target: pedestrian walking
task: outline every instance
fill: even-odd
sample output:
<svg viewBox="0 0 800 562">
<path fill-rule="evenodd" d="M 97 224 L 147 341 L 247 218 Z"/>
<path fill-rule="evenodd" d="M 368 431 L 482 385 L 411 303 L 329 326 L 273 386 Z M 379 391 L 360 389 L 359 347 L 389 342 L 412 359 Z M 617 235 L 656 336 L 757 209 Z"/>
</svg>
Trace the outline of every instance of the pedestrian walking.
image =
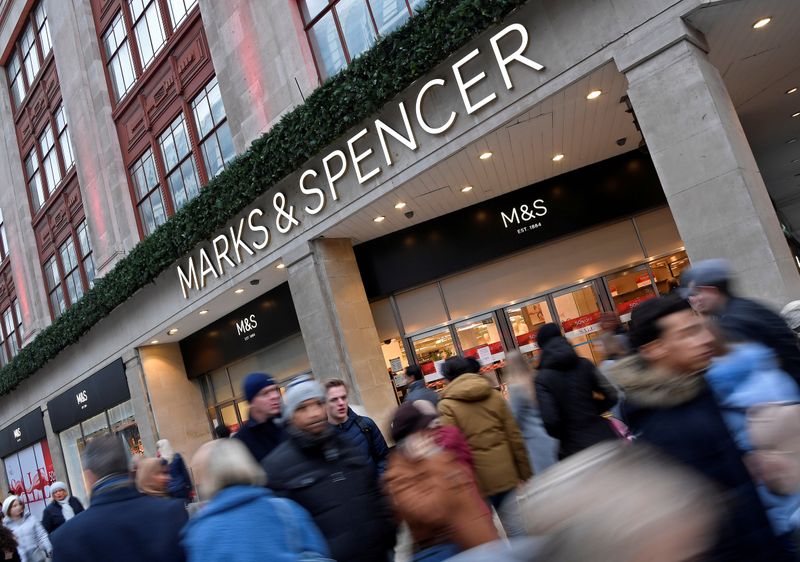
<svg viewBox="0 0 800 562">
<path fill-rule="evenodd" d="M 447 359 L 443 367 L 443 374 L 448 381 L 438 405 L 442 424 L 456 426 L 461 430 L 472 451 L 479 490 L 498 512 L 508 535 L 516 534 L 516 525 L 513 514 L 500 509 L 504 502 L 515 490 L 520 483 L 529 479 L 532 475 L 524 440 L 508 405 L 499 392 L 494 389 L 486 378 L 478 374 L 479 366 L 476 361 L 457 356 Z"/>
<path fill-rule="evenodd" d="M 405 370 L 405 375 L 408 382 L 408 391 L 403 402 L 412 402 L 418 400 L 426 400 L 430 402 L 435 406 L 439 400 L 439 395 L 435 390 L 428 388 L 421 368 L 417 365 L 409 365 Z"/>
<path fill-rule="evenodd" d="M 601 416 L 617 403 L 617 393 L 610 384 L 604 384 L 605 379 L 592 362 L 585 358 L 579 357 L 570 343 L 561 333 L 559 326 L 553 323 L 547 323 L 539 331 L 536 339 L 541 349 L 539 369 L 535 382 L 536 394 L 544 425 L 549 435 L 559 441 L 558 457 L 562 459 L 602 441 L 618 438 L 607 420 Z"/>
<path fill-rule="evenodd" d="M 243 444 L 236 440 L 216 440 L 201 446 L 192 460 L 201 499 L 207 502 L 197 515 L 191 519 L 182 532 L 182 543 L 186 551 L 188 562 L 205 562 L 211 560 L 223 560 L 227 562 L 261 562 L 267 558 L 274 562 L 295 562 L 328 559 L 328 546 L 307 511 L 291 500 L 278 498 L 264 486 L 267 480 L 266 475 Z"/>
<path fill-rule="evenodd" d="M 280 444 L 285 438 L 285 433 L 280 419 L 281 411 L 281 395 L 278 385 L 270 375 L 262 373 L 250 373 L 243 382 L 243 393 L 249 405 L 249 418 L 233 436 L 244 443 L 258 463 L 262 460 Z"/>
<path fill-rule="evenodd" d="M 0 525 L 0 555 L 3 561 L 12 562 L 22 562 L 17 548 L 18 544 L 13 532 L 3 525 Z"/>
<path fill-rule="evenodd" d="M 157 457 L 163 459 L 168 463 L 169 477 L 169 481 L 167 490 L 170 497 L 182 499 L 189 502 L 193 489 L 190 475 L 183 459 L 181 455 L 174 451 L 169 440 L 163 439 L 156 442 L 157 450 Z"/>
<path fill-rule="evenodd" d="M 42 518 L 42 525 L 47 532 L 51 534 L 58 528 L 76 515 L 84 512 L 84 507 L 78 499 L 69 494 L 69 490 L 65 483 L 58 481 L 51 485 L 50 489 L 53 500 L 45 509 Z"/>
<path fill-rule="evenodd" d="M 676 296 L 671 295 L 646 301 L 634 309 L 629 337 L 636 354 L 619 361 L 610 367 L 608 372 L 624 390 L 626 399 L 623 409 L 625 419 L 639 441 L 650 443 L 672 457 L 697 470 L 722 489 L 728 500 L 718 539 L 708 556 L 710 560 L 752 561 L 757 560 L 787 560 L 788 553 L 775 536 L 755 487 L 724 421 L 718 405 L 704 378 L 716 349 L 715 339 L 705 322 L 691 310 L 687 302 Z"/>
<path fill-rule="evenodd" d="M 187 513 L 182 500 L 153 497 L 141 494 L 129 476 L 127 452 L 117 435 L 101 435 L 89 441 L 83 455 L 84 478 L 91 490 L 91 504 L 80 516 L 71 518 L 52 534 L 53 562 L 183 562 L 186 558 L 179 542 L 179 534 L 187 519 Z"/>
<path fill-rule="evenodd" d="M 437 414 L 433 412 L 426 413 L 415 401 L 403 404 L 396 412 L 391 427 L 392 437 L 398 445 L 390 456 L 384 481 L 398 518 L 407 523 L 414 541 L 414 561 L 438 562 L 462 551 L 499 539 L 491 513 L 478 491 L 472 470 L 454 454 L 440 446 L 437 437 Z"/>
<path fill-rule="evenodd" d="M 156 497 L 169 497 L 168 487 L 170 480 L 169 468 L 166 460 L 159 458 L 143 458 L 138 462 L 135 480 L 136 486 L 141 493 Z"/>
<path fill-rule="evenodd" d="M 332 558 L 340 562 L 380 562 L 389 560 L 395 543 L 396 531 L 389 503 L 380 490 L 375 469 L 371 462 L 352 441 L 339 433 L 328 423 L 325 405 L 325 392 L 321 385 L 312 379 L 303 378 L 287 386 L 284 397 L 284 414 L 289 424 L 287 428 L 288 438 L 261 463 L 267 474 L 269 487 L 279 496 L 292 499 L 309 512 L 328 543 Z"/>
<path fill-rule="evenodd" d="M 3 524 L 12 531 L 18 545 L 17 549 L 22 562 L 44 562 L 52 553 L 52 546 L 47 533 L 40 523 L 30 512 L 26 511 L 24 505 L 18 496 L 10 495 L 4 501 L 2 505 L 4 519 Z"/>
<path fill-rule="evenodd" d="M 557 462 L 557 457 L 559 442 L 548 434 L 543 422 L 534 391 L 534 378 L 536 374 L 532 372 L 525 359 L 519 351 L 514 350 L 506 353 L 506 366 L 504 370 L 504 378 L 507 383 L 509 405 L 525 441 L 528 455 L 534 474 L 539 474 Z"/>
<path fill-rule="evenodd" d="M 347 385 L 341 379 L 331 379 L 325 382 L 326 400 L 326 407 L 328 422 L 335 427 L 336 431 L 352 441 L 372 463 L 379 476 L 385 471 L 388 453 L 388 447 L 384 438 L 376 423 L 371 418 L 356 414 L 349 406 Z"/>
</svg>

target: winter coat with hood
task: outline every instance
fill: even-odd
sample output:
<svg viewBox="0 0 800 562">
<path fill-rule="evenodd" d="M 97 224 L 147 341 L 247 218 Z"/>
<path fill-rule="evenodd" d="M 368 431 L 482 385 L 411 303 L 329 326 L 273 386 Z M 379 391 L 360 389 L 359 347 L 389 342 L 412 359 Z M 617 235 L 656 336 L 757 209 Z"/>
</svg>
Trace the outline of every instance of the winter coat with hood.
<svg viewBox="0 0 800 562">
<path fill-rule="evenodd" d="M 14 520 L 9 517 L 4 518 L 3 523 L 7 528 L 13 532 L 18 543 L 18 552 L 22 562 L 44 562 L 46 558 L 52 551 L 52 547 L 47 533 L 38 520 L 28 512 L 25 512 L 21 519 Z"/>
<path fill-rule="evenodd" d="M 42 525 L 48 533 L 52 533 L 65 523 L 65 519 L 61 502 L 54 499 L 44 510 L 42 518 Z M 71 495 L 64 501 L 68 502 L 74 513 L 75 516 L 84 511 L 84 507 L 78 499 Z"/>
<path fill-rule="evenodd" d="M 328 557 L 327 544 L 306 510 L 290 500 L 274 497 L 272 492 L 264 488 L 240 485 L 226 488 L 213 497 L 194 518 L 189 521 L 182 531 L 182 543 L 186 552 L 188 562 L 203 562 L 213 560 L 232 562 L 260 562 L 266 559 L 276 562 L 296 562 L 313 553 L 320 557 Z"/>
<path fill-rule="evenodd" d="M 424 380 L 416 380 L 409 385 L 408 392 L 403 402 L 412 402 L 416 400 L 426 400 L 432 403 L 434 406 L 438 404 L 439 396 L 435 390 L 428 388 Z"/>
<path fill-rule="evenodd" d="M 499 392 L 494 389 L 485 377 L 471 372 L 459 376 L 445 387 L 438 405 L 441 423 L 458 427 L 466 439 L 472 451 L 478 485 L 482 494 L 487 497 L 514 489 L 520 482 L 528 480 L 532 475 L 523 437 L 508 405 Z"/>
<path fill-rule="evenodd" d="M 549 435 L 560 441 L 559 459 L 565 458 L 602 441 L 617 438 L 608 422 L 601 415 L 617 402 L 617 394 L 611 385 L 601 383 L 602 376 L 590 361 L 578 356 L 571 344 L 564 337 L 558 336 L 548 340 L 542 347 L 539 372 L 535 379 L 536 394 L 544 425 Z"/>
<path fill-rule="evenodd" d="M 287 432 L 289 438 L 261 462 L 268 479 L 268 486 L 279 496 L 291 499 L 307 510 L 328 543 L 332 557 L 339 562 L 379 562 L 385 559 L 394 546 L 396 531 L 390 505 L 380 490 L 375 471 L 371 463 L 350 440 L 336 432 L 332 427 L 321 436 L 313 436 L 290 426 Z"/>
<path fill-rule="evenodd" d="M 747 429 L 747 410 L 755 405 L 773 402 L 800 401 L 800 389 L 790 375 L 779 368 L 773 351 L 761 344 L 750 343 L 731 346 L 729 353 L 715 360 L 705 376 L 722 410 L 723 417 L 740 450 L 746 453 L 752 451 Z M 775 532 L 779 535 L 791 533 L 795 527 L 791 520 L 792 515 L 800 508 L 800 493 L 787 496 L 772 493 L 762 483 L 757 483 L 757 488 Z"/>
<path fill-rule="evenodd" d="M 345 422 L 334 426 L 339 433 L 348 439 L 360 449 L 363 455 L 369 459 L 379 475 L 383 473 L 386 467 L 388 452 L 388 447 L 384 438 L 376 423 L 371 418 L 357 415 L 352 409 L 348 407 L 348 416 Z"/>
<path fill-rule="evenodd" d="M 787 555 L 773 532 L 755 487 L 724 421 L 718 405 L 701 372 L 690 374 L 676 374 L 647 365 L 637 354 L 619 361 L 610 367 L 608 373 L 625 393 L 624 418 L 637 439 L 650 443 L 677 460 L 693 468 L 719 486 L 726 501 L 725 510 L 716 543 L 703 559 L 712 561 L 721 561 L 788 560 Z"/>
<path fill-rule="evenodd" d="M 279 446 L 286 438 L 285 432 L 282 422 L 279 418 L 270 418 L 263 422 L 258 423 L 251 419 L 244 423 L 236 434 L 231 437 L 238 439 L 244 443 L 257 462 L 261 462 L 264 458 Z"/>
</svg>

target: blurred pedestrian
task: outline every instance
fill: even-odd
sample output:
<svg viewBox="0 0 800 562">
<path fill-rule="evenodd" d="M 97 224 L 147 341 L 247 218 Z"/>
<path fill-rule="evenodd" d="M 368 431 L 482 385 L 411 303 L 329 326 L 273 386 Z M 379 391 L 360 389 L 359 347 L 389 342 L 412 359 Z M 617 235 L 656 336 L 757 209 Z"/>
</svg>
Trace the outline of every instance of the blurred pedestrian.
<svg viewBox="0 0 800 562">
<path fill-rule="evenodd" d="M 796 336 L 780 315 L 756 301 L 736 296 L 732 286 L 732 273 L 728 261 L 719 259 L 698 262 L 682 276 L 688 280 L 686 291 L 690 303 L 697 312 L 714 320 L 722 329 L 728 341 L 752 341 L 760 343 L 772 349 L 776 354 L 780 362 L 781 368 L 787 372 L 800 384 L 800 349 Z"/>
<path fill-rule="evenodd" d="M 544 425 L 549 435 L 559 440 L 559 460 L 564 458 L 602 441 L 614 439 L 618 437 L 607 420 L 601 416 L 617 403 L 617 393 L 613 386 L 609 384 L 591 361 L 577 355 L 573 347 L 561 333 L 559 326 L 552 322 L 541 327 L 537 335 L 537 342 L 541 349 L 540 363 L 535 384 L 537 397 Z"/>
<path fill-rule="evenodd" d="M 405 370 L 405 375 L 408 381 L 408 392 L 404 399 L 404 402 L 412 402 L 418 400 L 426 400 L 430 402 L 435 406 L 439 400 L 439 396 L 436 391 L 428 387 L 424 378 L 424 374 L 418 365 L 409 365 Z"/>
<path fill-rule="evenodd" d="M 800 300 L 796 300 L 788 303 L 781 311 L 781 315 L 789 327 L 794 333 L 796 337 L 800 337 Z"/>
<path fill-rule="evenodd" d="M 192 493 L 192 481 L 184 461 L 181 455 L 174 451 L 168 439 L 162 439 L 156 442 L 157 450 L 157 457 L 164 459 L 168 464 L 169 474 L 168 493 L 171 497 L 182 499 L 188 501 Z"/>
<path fill-rule="evenodd" d="M 516 525 L 513 521 L 513 512 L 500 509 L 507 498 L 513 503 L 513 493 L 519 484 L 529 479 L 532 475 L 523 437 L 508 405 L 499 392 L 495 390 L 487 379 L 478 373 L 480 367 L 477 361 L 457 356 L 446 360 L 443 366 L 443 374 L 448 381 L 438 405 L 442 424 L 455 426 L 461 430 L 472 451 L 479 490 L 498 512 L 508 535 L 516 534 Z"/>
<path fill-rule="evenodd" d="M 309 512 L 328 543 L 333 560 L 352 562 L 380 562 L 389 560 L 395 542 L 396 530 L 388 501 L 380 490 L 375 469 L 371 462 L 355 444 L 339 433 L 328 423 L 325 405 L 325 392 L 321 385 L 312 379 L 304 377 L 287 386 L 284 397 L 284 415 L 289 424 L 287 428 L 288 438 L 261 463 L 267 474 L 269 487 L 278 495 L 294 500 Z"/>
<path fill-rule="evenodd" d="M 186 557 L 179 543 L 179 532 L 188 519 L 183 501 L 142 495 L 135 487 L 128 472 L 128 456 L 119 437 L 115 435 L 101 435 L 90 440 L 83 454 L 84 478 L 91 490 L 91 504 L 81 515 L 66 522 L 52 534 L 53 562 L 182 562 Z"/>
<path fill-rule="evenodd" d="M 339 379 L 328 379 L 325 384 L 326 409 L 328 421 L 339 433 L 353 442 L 371 462 L 380 477 L 385 469 L 388 455 L 388 447 L 384 438 L 376 423 L 369 417 L 358 415 L 349 407 L 347 386 L 345 382 Z"/>
<path fill-rule="evenodd" d="M 56 482 L 49 486 L 53 500 L 45 509 L 42 518 L 42 525 L 47 532 L 51 534 L 62 525 L 76 515 L 84 511 L 84 507 L 78 499 L 70 495 L 68 488 L 64 482 Z"/>
<path fill-rule="evenodd" d="M 156 497 L 169 497 L 168 488 L 170 479 L 169 468 L 166 460 L 159 458 L 144 458 L 139 461 L 135 480 L 136 486 L 141 493 Z"/>
<path fill-rule="evenodd" d="M 250 373 L 243 382 L 243 392 L 249 404 L 249 418 L 232 437 L 244 443 L 259 463 L 280 444 L 285 438 L 285 433 L 280 419 L 281 411 L 281 394 L 278 385 L 270 375 L 263 373 Z"/>
<path fill-rule="evenodd" d="M 409 526 L 415 547 L 414 561 L 438 562 L 464 550 L 498 539 L 491 513 L 478 492 L 473 472 L 454 454 L 441 447 L 437 441 L 436 412 L 427 413 L 415 401 L 401 405 L 395 414 L 392 424 L 392 437 L 398 445 L 390 456 L 384 480 L 397 516 Z"/>
<path fill-rule="evenodd" d="M 2 507 L 4 519 L 3 524 L 12 531 L 18 545 L 17 549 L 22 562 L 44 562 L 52 553 L 53 549 L 47 533 L 40 523 L 25 507 L 18 496 L 11 495 L 4 500 Z"/>
<path fill-rule="evenodd" d="M 216 440 L 203 445 L 196 453 L 192 462 L 201 499 L 207 502 L 195 517 L 191 519 L 182 532 L 182 543 L 186 551 L 188 562 L 222 561 L 231 562 L 260 562 L 266 559 L 275 562 L 293 562 L 328 559 L 328 546 L 306 510 L 291 500 L 275 497 L 271 491 L 265 488 L 266 475 L 243 444 L 236 440 Z"/>
<path fill-rule="evenodd" d="M 7 528 L 3 525 L 0 525 L 0 556 L 2 556 L 2 560 L 10 562 L 21 562 L 21 559 L 17 549 L 18 545 L 17 541 L 12 531 Z"/>
<path fill-rule="evenodd" d="M 671 295 L 646 301 L 634 309 L 629 337 L 636 353 L 612 366 L 608 371 L 626 392 L 625 419 L 639 440 L 653 444 L 672 457 L 696 469 L 722 488 L 729 500 L 719 538 L 710 555 L 710 560 L 786 560 L 788 555 L 773 532 L 755 487 L 724 421 L 715 399 L 704 378 L 716 349 L 715 339 L 704 321 L 692 311 L 687 302 L 676 296 Z"/>
</svg>

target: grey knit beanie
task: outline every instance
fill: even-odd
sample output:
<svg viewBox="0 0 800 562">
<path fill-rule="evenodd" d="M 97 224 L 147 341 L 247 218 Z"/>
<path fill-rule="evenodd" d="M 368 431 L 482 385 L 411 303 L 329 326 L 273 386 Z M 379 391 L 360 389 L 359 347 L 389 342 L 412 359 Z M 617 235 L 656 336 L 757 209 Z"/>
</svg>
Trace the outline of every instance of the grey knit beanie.
<svg viewBox="0 0 800 562">
<path fill-rule="evenodd" d="M 324 402 L 325 397 L 325 393 L 321 385 L 311 377 L 303 377 L 292 382 L 287 386 L 283 397 L 284 405 L 282 416 L 286 424 L 291 422 L 294 413 L 297 408 L 302 402 L 313 399 Z"/>
</svg>

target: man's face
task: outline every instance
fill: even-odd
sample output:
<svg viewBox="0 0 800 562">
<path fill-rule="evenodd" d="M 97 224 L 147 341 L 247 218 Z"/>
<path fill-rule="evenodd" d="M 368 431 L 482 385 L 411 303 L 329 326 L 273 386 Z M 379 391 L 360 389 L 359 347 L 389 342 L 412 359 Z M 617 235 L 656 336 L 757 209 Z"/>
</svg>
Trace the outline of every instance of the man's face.
<svg viewBox="0 0 800 562">
<path fill-rule="evenodd" d="M 689 301 L 693 309 L 699 313 L 705 315 L 721 313 L 725 305 L 726 297 L 718 288 L 710 286 L 696 286 L 692 291 L 689 297 Z"/>
<path fill-rule="evenodd" d="M 281 401 L 281 397 L 279 389 L 277 385 L 271 385 L 264 388 L 256 394 L 250 404 L 250 415 L 258 420 L 271 418 L 280 415 Z"/>
<path fill-rule="evenodd" d="M 326 393 L 326 403 L 328 418 L 332 421 L 340 423 L 347 418 L 348 408 L 348 402 L 347 389 L 343 386 L 336 386 L 328 389 Z"/>
<path fill-rule="evenodd" d="M 658 321 L 662 329 L 661 335 L 658 339 L 643 347 L 640 351 L 643 357 L 648 361 L 676 373 L 693 373 L 707 368 L 716 350 L 716 341 L 714 336 L 703 319 L 691 310 L 683 310 L 664 317 Z"/>
<path fill-rule="evenodd" d="M 315 399 L 311 399 L 303 402 L 295 409 L 292 419 L 292 424 L 299 430 L 316 435 L 322 433 L 328 425 L 326 410 L 322 402 Z"/>
<path fill-rule="evenodd" d="M 58 501 L 62 501 L 66 498 L 67 494 L 67 492 L 61 489 L 59 489 L 52 493 L 54 499 Z"/>
</svg>

